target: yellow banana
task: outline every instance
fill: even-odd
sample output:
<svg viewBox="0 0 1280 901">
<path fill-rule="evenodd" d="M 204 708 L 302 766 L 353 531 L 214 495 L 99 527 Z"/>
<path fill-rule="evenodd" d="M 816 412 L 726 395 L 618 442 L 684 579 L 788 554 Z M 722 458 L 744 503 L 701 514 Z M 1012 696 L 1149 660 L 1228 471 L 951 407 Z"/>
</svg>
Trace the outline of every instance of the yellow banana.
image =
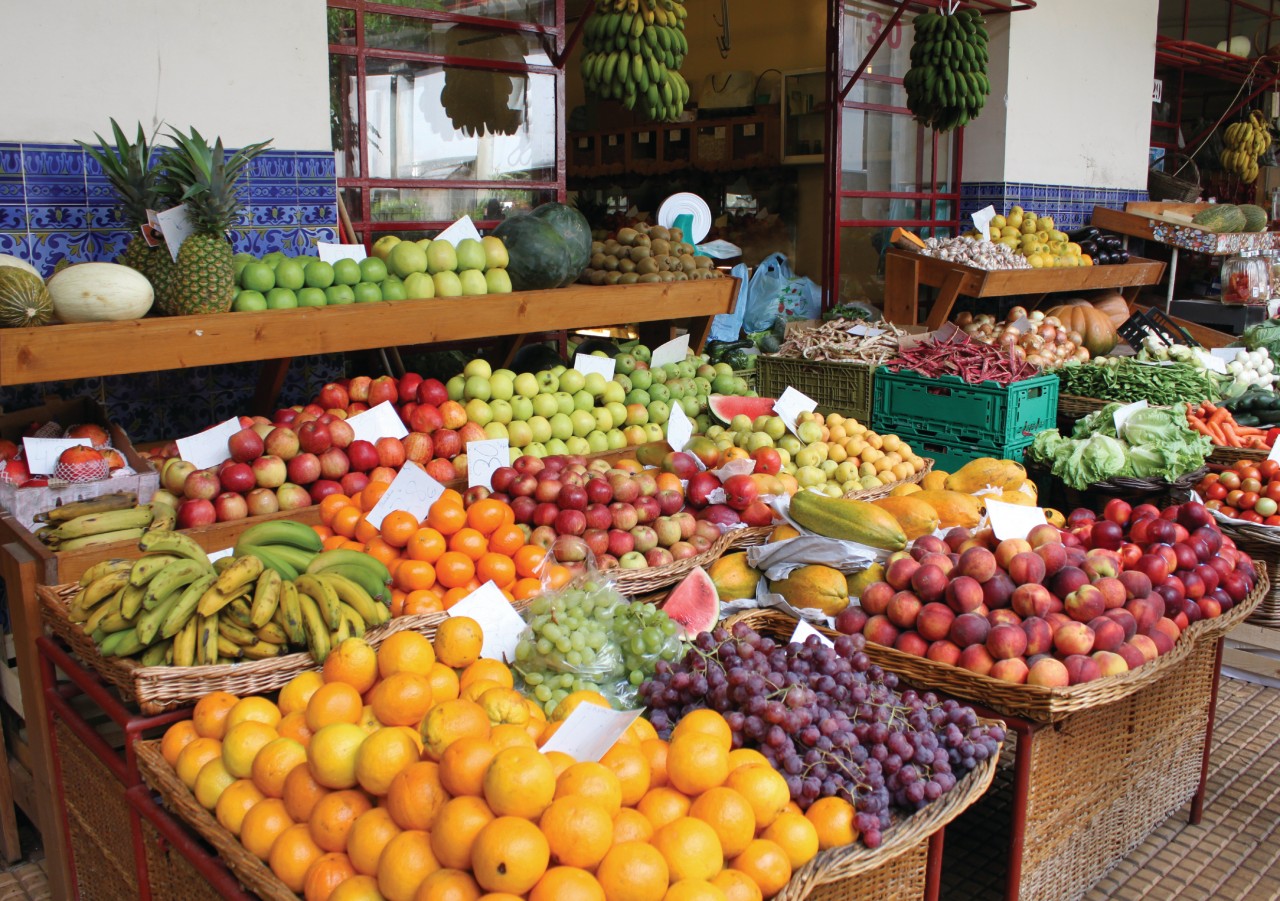
<svg viewBox="0 0 1280 901">
<path fill-rule="evenodd" d="M 133 565 L 132 561 L 119 558 L 115 558 L 98 562 L 84 571 L 78 581 L 82 587 L 87 587 L 94 582 L 110 574 L 123 570 L 127 572 Z"/>
<path fill-rule="evenodd" d="M 216 613 L 211 616 L 199 616 L 199 628 L 197 638 L 197 660 L 200 665 L 209 665 L 216 664 L 218 659 L 219 617 Z"/>
<path fill-rule="evenodd" d="M 319 663 L 323 663 L 329 652 L 331 645 L 330 635 L 316 602 L 310 595 L 299 592 L 298 599 L 302 613 L 302 621 L 306 635 L 307 644 L 314 659 Z"/>
<path fill-rule="evenodd" d="M 246 555 L 237 558 L 227 569 L 221 572 L 216 583 L 217 589 L 224 594 L 231 594 L 241 587 L 257 580 L 263 570 L 263 563 L 258 557 Z"/>
<path fill-rule="evenodd" d="M 259 577 L 256 584 L 251 611 L 251 625 L 255 628 L 261 628 L 271 621 L 279 604 L 281 589 L 283 581 L 277 571 L 268 569 L 263 572 Z"/>
<path fill-rule="evenodd" d="M 196 643 L 200 618 L 197 614 L 189 618 L 184 626 L 173 638 L 173 666 L 192 666 L 195 662 Z"/>
<path fill-rule="evenodd" d="M 390 619 L 390 612 L 388 607 L 375 601 L 362 586 L 344 576 L 331 571 L 319 574 L 320 580 L 330 586 L 341 602 L 352 608 L 370 626 L 380 625 Z"/>
<path fill-rule="evenodd" d="M 330 630 L 337 628 L 340 620 L 339 607 L 340 600 L 333 587 L 313 575 L 303 574 L 294 582 L 300 595 L 309 596 L 315 600 Z"/>
<path fill-rule="evenodd" d="M 288 638 L 282 626 L 276 622 L 270 622 L 256 630 L 256 634 L 260 640 L 268 642 L 272 644 L 284 645 L 288 643 Z"/>
<path fill-rule="evenodd" d="M 295 585 L 292 581 L 286 580 L 282 582 L 279 607 L 282 619 L 281 623 L 292 645 L 303 645 L 306 641 L 299 595 Z"/>
<path fill-rule="evenodd" d="M 126 570 L 117 570 L 99 578 L 86 587 L 82 606 L 86 609 L 92 608 L 105 599 L 115 594 L 127 585 L 129 575 Z"/>
<path fill-rule="evenodd" d="M 217 649 L 220 658 L 233 659 L 237 659 L 244 655 L 241 646 L 220 634 L 217 639 Z"/>
</svg>

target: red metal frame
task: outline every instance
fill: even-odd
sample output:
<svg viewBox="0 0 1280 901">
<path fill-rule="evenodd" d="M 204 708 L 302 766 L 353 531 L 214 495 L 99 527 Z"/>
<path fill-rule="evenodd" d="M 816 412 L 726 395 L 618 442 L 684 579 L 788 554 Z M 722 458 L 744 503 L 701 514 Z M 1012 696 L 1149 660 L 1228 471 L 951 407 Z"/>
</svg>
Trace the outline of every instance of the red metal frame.
<svg viewBox="0 0 1280 901">
<path fill-rule="evenodd" d="M 329 55 L 356 59 L 356 95 L 357 119 L 353 134 L 342 137 L 354 141 L 358 149 L 359 171 L 337 179 L 339 191 L 352 188 L 360 191 L 359 208 L 347 210 L 353 227 L 369 247 L 381 232 L 435 230 L 448 226 L 450 221 L 374 221 L 372 211 L 374 189 L 507 189 L 554 192 L 557 200 L 566 199 L 566 160 L 564 63 L 580 36 L 585 18 L 594 5 L 591 1 L 571 33 L 566 27 L 565 0 L 554 0 L 554 21 L 551 25 L 476 17 L 443 10 L 424 10 L 365 0 L 328 0 L 326 8 L 352 11 L 355 19 L 355 44 L 328 44 Z M 554 178 L 548 179 L 489 181 L 474 180 L 374 178 L 369 171 L 366 96 L 367 61 L 371 59 L 388 59 L 476 70 L 549 75 L 556 80 L 556 145 Z M 539 35 L 552 65 L 532 64 L 441 54 L 371 48 L 366 46 L 364 18 L 368 13 L 449 23 L 498 32 Z M 484 229 L 498 223 L 485 221 L 476 223 Z"/>
<path fill-rule="evenodd" d="M 182 855 L 203 878 L 227 901 L 251 901 L 255 896 L 244 891 L 239 881 L 214 854 L 209 853 L 199 839 L 155 803 L 146 784 L 140 784 L 126 790 L 125 797 L 135 813 L 148 821 L 161 836 L 160 841 L 169 845 Z"/>
</svg>

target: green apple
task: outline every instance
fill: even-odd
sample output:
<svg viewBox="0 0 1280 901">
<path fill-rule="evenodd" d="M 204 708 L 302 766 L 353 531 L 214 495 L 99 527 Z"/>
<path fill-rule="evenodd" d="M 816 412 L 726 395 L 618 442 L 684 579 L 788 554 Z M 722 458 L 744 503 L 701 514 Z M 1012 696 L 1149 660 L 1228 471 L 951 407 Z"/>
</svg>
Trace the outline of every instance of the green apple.
<svg viewBox="0 0 1280 901">
<path fill-rule="evenodd" d="M 535 415 L 527 421 L 534 442 L 543 444 L 551 438 L 552 432 L 549 419 L 539 415 Z"/>
<path fill-rule="evenodd" d="M 528 421 L 534 414 L 533 399 L 516 394 L 510 401 L 513 421 Z"/>
<path fill-rule="evenodd" d="M 433 240 L 429 238 L 423 238 L 415 241 L 416 244 L 425 250 L 429 247 Z"/>
<path fill-rule="evenodd" d="M 469 237 L 458 242 L 455 249 L 458 270 L 470 270 L 483 271 L 486 267 L 485 251 L 481 241 Z"/>
<path fill-rule="evenodd" d="M 593 408 L 595 399 L 589 392 L 584 389 L 573 394 L 573 397 L 575 409 L 582 410 L 589 410 Z"/>
<path fill-rule="evenodd" d="M 532 430 L 527 422 L 516 420 L 512 420 L 507 426 L 509 441 L 512 447 L 524 448 L 533 442 Z"/>
<path fill-rule="evenodd" d="M 494 373 L 489 380 L 490 385 L 491 397 L 499 399 L 508 400 L 514 396 L 514 382 L 510 375 L 500 371 Z"/>
<path fill-rule="evenodd" d="M 263 256 L 262 261 L 274 270 L 279 263 L 286 258 L 285 254 L 281 251 L 273 251 Z"/>
<path fill-rule="evenodd" d="M 551 369 L 552 374 L 554 374 L 558 378 L 569 368 L 562 364 L 556 366 Z"/>
<path fill-rule="evenodd" d="M 634 372 L 636 368 L 636 358 L 631 353 L 620 353 L 614 358 L 615 362 L 615 371 L 625 374 L 630 374 Z"/>
<path fill-rule="evenodd" d="M 629 374 L 630 381 L 633 389 L 647 390 L 652 385 L 653 381 L 652 371 L 645 369 L 638 369 Z"/>
<path fill-rule="evenodd" d="M 602 374 L 593 372 L 586 375 L 584 382 L 584 389 L 593 397 L 601 397 L 604 393 L 607 381 Z"/>
<path fill-rule="evenodd" d="M 464 395 L 466 379 L 464 375 L 457 375 L 450 378 L 446 383 L 446 389 L 449 400 L 460 401 L 464 400 Z"/>
<path fill-rule="evenodd" d="M 564 373 L 560 375 L 560 390 L 573 394 L 583 389 L 585 385 L 585 375 L 577 370 L 567 369 Z"/>
<path fill-rule="evenodd" d="M 599 453 L 607 451 L 609 448 L 608 439 L 604 431 L 594 430 L 586 435 L 586 439 L 590 453 Z"/>
<path fill-rule="evenodd" d="M 604 403 L 623 403 L 625 400 L 626 393 L 622 385 L 618 382 L 610 380 L 606 382 L 600 395 L 601 399 Z"/>
<path fill-rule="evenodd" d="M 513 409 L 511 403 L 507 400 L 499 398 L 490 400 L 489 405 L 492 415 L 493 421 L 505 424 L 510 423 L 513 419 Z"/>
<path fill-rule="evenodd" d="M 317 287 L 305 287 L 297 292 L 297 302 L 299 307 L 320 307 L 325 306 L 327 302 L 324 289 Z"/>
<path fill-rule="evenodd" d="M 356 303 L 372 303 L 382 301 L 382 293 L 378 284 L 373 282 L 362 282 L 353 287 L 354 298 Z"/>
<path fill-rule="evenodd" d="M 405 296 L 409 299 L 429 299 L 435 297 L 435 284 L 433 279 L 430 275 L 423 273 L 412 273 L 404 279 Z"/>
<path fill-rule="evenodd" d="M 334 283 L 338 285 L 354 285 L 360 282 L 362 273 L 358 262 L 351 259 L 340 259 L 333 264 L 334 276 Z"/>
<path fill-rule="evenodd" d="M 451 271 L 442 271 L 433 274 L 435 286 L 435 293 L 437 297 L 455 297 L 462 296 L 462 287 L 457 275 Z"/>
<path fill-rule="evenodd" d="M 484 272 L 478 269 L 469 268 L 459 271 L 459 279 L 464 296 L 482 296 L 488 293 Z"/>
<path fill-rule="evenodd" d="M 304 274 L 305 283 L 307 287 L 318 288 L 326 288 L 335 283 L 335 272 L 332 264 L 317 259 L 310 262 L 306 267 Z"/>
<path fill-rule="evenodd" d="M 670 412 L 670 407 L 666 402 L 654 400 L 648 405 L 649 417 L 650 423 L 665 424 L 669 418 Z"/>
<path fill-rule="evenodd" d="M 526 398 L 531 398 L 538 394 L 539 389 L 537 377 L 531 373 L 521 373 L 514 378 L 513 383 L 514 393 Z"/>
<path fill-rule="evenodd" d="M 605 434 L 608 441 L 608 449 L 613 451 L 627 447 L 627 439 L 621 429 L 617 428 L 612 428 Z"/>
<path fill-rule="evenodd" d="M 267 292 L 266 299 L 268 309 L 292 309 L 298 306 L 297 296 L 294 290 L 281 287 L 276 287 Z"/>
<path fill-rule="evenodd" d="M 572 426 L 573 434 L 583 438 L 591 431 L 595 429 L 596 425 L 595 418 L 590 411 L 578 409 L 572 412 L 569 416 Z"/>
<path fill-rule="evenodd" d="M 651 360 L 652 351 L 648 346 L 641 344 L 637 344 L 631 351 L 633 355 L 639 361 L 648 364 Z"/>
<path fill-rule="evenodd" d="M 492 394 L 488 379 L 478 376 L 467 376 L 465 381 L 464 390 L 464 395 L 468 400 L 477 399 L 484 401 L 489 400 Z"/>
<path fill-rule="evenodd" d="M 377 240 L 372 246 L 371 253 L 373 257 L 382 260 L 386 260 L 389 256 L 394 247 L 401 243 L 402 239 L 394 235 L 384 235 Z"/>
<path fill-rule="evenodd" d="M 352 287 L 346 284 L 335 284 L 325 290 L 326 305 L 344 305 L 354 303 L 354 295 Z"/>
<path fill-rule="evenodd" d="M 614 419 L 612 414 L 606 407 L 596 407 L 591 412 L 595 421 L 595 428 L 602 432 L 606 432 L 614 426 Z"/>
<path fill-rule="evenodd" d="M 619 427 L 626 422 L 627 414 L 626 406 L 622 402 L 616 401 L 611 401 L 603 407 L 610 415 L 615 427 Z"/>
<path fill-rule="evenodd" d="M 360 261 L 359 265 L 361 274 L 361 281 L 371 283 L 378 283 L 382 281 L 387 277 L 388 271 L 384 261 L 376 257 L 369 257 Z"/>
<path fill-rule="evenodd" d="M 504 244 L 500 238 L 490 235 L 482 238 L 481 243 L 485 256 L 485 268 L 489 270 L 505 269 L 509 263 L 509 256 Z"/>
<path fill-rule="evenodd" d="M 468 420 L 482 426 L 489 424 L 493 419 L 492 411 L 487 403 L 480 399 L 476 398 L 470 398 L 465 405 Z"/>
<path fill-rule="evenodd" d="M 389 301 L 398 300 L 403 300 L 407 298 L 407 292 L 403 281 L 397 277 L 389 277 L 380 284 L 383 300 Z"/>
<path fill-rule="evenodd" d="M 547 455 L 560 456 L 570 453 L 564 440 L 553 437 L 545 443 Z"/>
<path fill-rule="evenodd" d="M 509 432 L 505 424 L 497 421 L 492 421 L 483 427 L 488 439 L 500 439 L 505 438 L 510 440 Z"/>
<path fill-rule="evenodd" d="M 544 443 L 535 441 L 525 446 L 525 454 L 541 458 L 548 456 L 549 452 Z"/>
<path fill-rule="evenodd" d="M 260 292 L 255 290 L 241 290 L 236 295 L 231 308 L 235 311 L 263 311 L 268 309 L 266 297 Z"/>
<path fill-rule="evenodd" d="M 490 269 L 485 272 L 486 289 L 488 294 L 503 294 L 512 293 L 513 289 L 509 274 L 506 269 Z"/>
<path fill-rule="evenodd" d="M 542 370 L 535 375 L 539 386 L 540 393 L 553 393 L 559 390 L 559 379 L 556 374 L 548 370 Z"/>
<path fill-rule="evenodd" d="M 701 406 L 698 399 L 692 396 L 685 396 L 678 401 L 681 408 L 688 417 L 692 418 L 698 415 L 701 409 Z"/>
<path fill-rule="evenodd" d="M 663 384 L 668 380 L 669 375 L 665 368 L 660 368 L 655 370 L 648 370 L 653 384 Z M 632 373 L 633 383 L 637 373 Z"/>
<path fill-rule="evenodd" d="M 487 380 L 492 377 L 494 373 L 490 364 L 482 358 L 476 358 L 467 362 L 463 369 L 463 375 L 469 378 L 474 377 L 482 378 Z"/>
<path fill-rule="evenodd" d="M 237 260 L 233 259 L 233 273 L 235 281 L 238 287 L 241 283 L 241 277 L 244 269 L 250 264 L 251 260 Z"/>
<path fill-rule="evenodd" d="M 651 400 L 665 402 L 669 401 L 672 397 L 672 393 L 669 387 L 665 384 L 656 384 L 650 387 L 649 393 Z"/>
<path fill-rule="evenodd" d="M 427 270 L 434 275 L 443 272 L 455 272 L 458 267 L 457 255 L 454 246 L 447 241 L 438 240 L 433 242 L 426 250 L 427 262 Z"/>
<path fill-rule="evenodd" d="M 590 452 L 590 447 L 585 438 L 574 435 L 565 441 L 566 449 L 569 454 L 579 455 L 583 455 Z"/>
<path fill-rule="evenodd" d="M 553 438 L 564 441 L 574 433 L 573 423 L 568 414 L 558 412 L 549 419 Z"/>
<path fill-rule="evenodd" d="M 567 415 L 577 408 L 573 395 L 565 391 L 561 390 L 556 392 L 553 396 L 557 402 L 558 412 Z"/>
<path fill-rule="evenodd" d="M 391 271 L 401 278 L 405 278 L 416 273 L 425 273 L 427 269 L 427 251 L 416 243 L 412 242 L 401 241 L 392 247 L 386 261 Z"/>
<path fill-rule="evenodd" d="M 553 394 L 540 394 L 531 399 L 532 412 L 535 416 L 549 418 L 559 412 L 559 404 Z"/>
<path fill-rule="evenodd" d="M 624 400 L 627 405 L 638 404 L 647 406 L 653 399 L 649 392 L 639 389 L 634 389 L 627 394 Z"/>
<path fill-rule="evenodd" d="M 284 259 L 277 265 L 274 273 L 276 286 L 285 289 L 296 290 L 305 286 L 305 271 L 301 262 L 296 259 Z"/>
<path fill-rule="evenodd" d="M 664 427 L 659 424 L 650 422 L 644 425 L 645 434 L 649 442 L 656 442 L 663 441 L 665 437 Z"/>
<path fill-rule="evenodd" d="M 622 387 L 624 394 L 629 391 L 634 387 L 631 379 L 628 375 L 616 372 L 610 383 L 612 384 L 616 383 Z"/>
<path fill-rule="evenodd" d="M 240 283 L 243 288 L 264 294 L 275 286 L 275 275 L 271 267 L 261 262 L 252 262 L 245 265 L 241 273 Z"/>
</svg>

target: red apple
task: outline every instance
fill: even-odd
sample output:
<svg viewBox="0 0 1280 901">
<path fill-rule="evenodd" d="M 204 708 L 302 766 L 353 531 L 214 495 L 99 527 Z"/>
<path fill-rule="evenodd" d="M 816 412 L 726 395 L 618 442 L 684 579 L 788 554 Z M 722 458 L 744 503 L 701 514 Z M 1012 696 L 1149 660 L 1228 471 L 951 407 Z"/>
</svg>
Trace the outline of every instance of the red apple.
<svg viewBox="0 0 1280 901">
<path fill-rule="evenodd" d="M 244 496 L 234 491 L 225 491 L 217 496 L 213 501 L 217 522 L 227 522 L 242 519 L 248 516 L 248 508 Z"/>
<path fill-rule="evenodd" d="M 378 456 L 379 465 L 397 470 L 404 465 L 406 454 L 404 444 L 401 439 L 393 437 L 381 437 L 375 443 L 375 449 Z"/>
<path fill-rule="evenodd" d="M 213 503 L 208 499 L 202 498 L 194 499 L 183 500 L 177 509 L 176 522 L 179 529 L 187 529 L 199 526 L 210 525 L 217 521 L 217 514 Z"/>
<path fill-rule="evenodd" d="M 299 485 L 309 485 L 321 477 L 322 469 L 319 457 L 310 453 L 303 453 L 292 458 L 286 465 L 288 480 Z"/>
<path fill-rule="evenodd" d="M 299 429 L 297 433 L 300 449 L 306 452 L 317 454 L 324 453 L 332 444 L 331 426 L 315 421 L 305 422 Z"/>
</svg>

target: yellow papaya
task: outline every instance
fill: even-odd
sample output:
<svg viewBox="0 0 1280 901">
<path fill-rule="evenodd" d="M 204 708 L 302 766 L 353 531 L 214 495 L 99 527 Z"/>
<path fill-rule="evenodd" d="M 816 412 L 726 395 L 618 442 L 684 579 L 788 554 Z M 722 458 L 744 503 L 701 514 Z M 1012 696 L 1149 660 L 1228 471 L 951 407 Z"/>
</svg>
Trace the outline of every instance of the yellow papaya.
<svg viewBox="0 0 1280 901">
<path fill-rule="evenodd" d="M 707 568 L 707 572 L 716 589 L 720 601 L 736 600 L 755 597 L 757 584 L 761 577 L 761 573 L 747 563 L 747 556 L 745 552 L 725 554 Z"/>
<path fill-rule="evenodd" d="M 908 540 L 912 540 L 934 532 L 940 527 L 940 518 L 937 511 L 928 502 L 920 500 L 915 495 L 891 496 L 871 502 L 892 514 L 901 526 Z"/>
<path fill-rule="evenodd" d="M 946 482 L 949 476 L 947 472 L 935 469 L 926 474 L 919 484 L 922 490 L 944 490 L 946 486 Z"/>
<path fill-rule="evenodd" d="M 1052 508 L 1044 508 L 1044 512 L 1048 523 L 1056 526 L 1060 528 L 1065 526 L 1065 516 L 1059 510 Z"/>
<path fill-rule="evenodd" d="M 1019 489 L 1005 490 L 1001 495 L 993 497 L 1005 503 L 1031 507 L 1036 506 L 1036 501 L 1034 497 Z"/>
<path fill-rule="evenodd" d="M 1015 488 L 1022 484 L 1026 477 L 1025 469 L 1019 464 L 1011 460 L 1000 460 L 990 457 L 982 457 L 971 461 L 945 479 L 945 489 L 971 494 L 984 488 Z"/>
<path fill-rule="evenodd" d="M 845 574 L 829 566 L 814 564 L 795 569 L 784 579 L 768 583 L 772 592 L 780 595 L 794 607 L 802 609 L 817 609 L 829 616 L 835 616 L 847 607 L 849 602 L 849 589 Z"/>
<path fill-rule="evenodd" d="M 766 543 L 775 543 L 795 538 L 800 536 L 800 532 L 790 525 L 785 523 L 782 523 L 775 526 Z"/>
<path fill-rule="evenodd" d="M 885 568 L 882 564 L 877 562 L 858 573 L 847 578 L 849 599 L 860 598 L 861 594 L 866 588 L 875 583 L 884 580 Z"/>
<path fill-rule="evenodd" d="M 891 491 L 889 496 L 905 496 L 922 490 L 921 485 L 908 483 L 896 487 Z"/>
<path fill-rule="evenodd" d="M 940 528 L 952 528 L 958 526 L 974 529 L 982 519 L 983 507 L 981 500 L 968 494 L 949 490 L 925 490 L 910 497 L 927 503 L 935 509 L 940 521 Z"/>
<path fill-rule="evenodd" d="M 906 535 L 895 517 L 887 511 L 867 502 L 849 499 L 828 497 L 812 491 L 805 490 L 796 493 L 791 499 L 790 512 L 791 518 L 802 527 L 821 536 L 853 541 L 872 547 L 893 551 L 905 549 L 907 542 Z"/>
</svg>

